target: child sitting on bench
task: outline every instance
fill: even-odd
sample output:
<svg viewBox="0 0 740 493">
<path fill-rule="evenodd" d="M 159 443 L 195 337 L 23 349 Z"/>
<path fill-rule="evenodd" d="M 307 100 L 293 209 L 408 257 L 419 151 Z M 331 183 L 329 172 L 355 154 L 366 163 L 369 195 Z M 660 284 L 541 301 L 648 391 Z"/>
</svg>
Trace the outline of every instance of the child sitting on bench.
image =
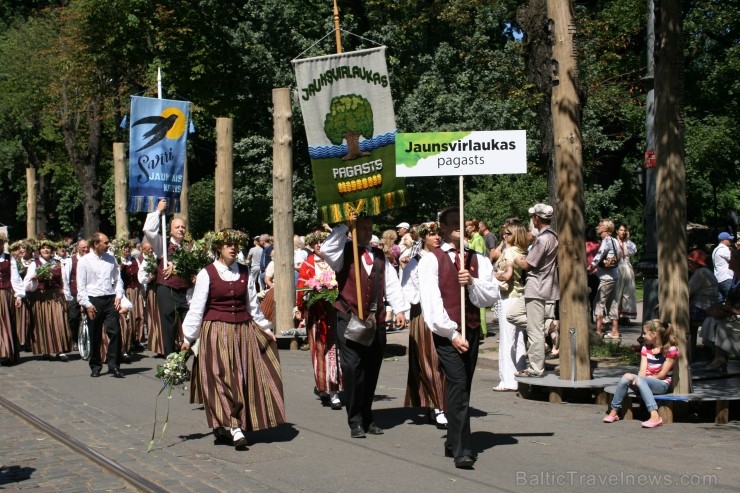
<svg viewBox="0 0 740 493">
<path fill-rule="evenodd" d="M 644 334 L 644 344 L 641 350 L 641 362 L 638 374 L 626 373 L 617 385 L 611 405 L 611 412 L 602 420 L 606 423 L 614 423 L 620 419 L 618 411 L 630 387 L 638 391 L 650 414 L 650 418 L 642 423 L 643 428 L 654 428 L 662 425 L 663 421 L 658 412 L 658 407 L 653 395 L 667 394 L 671 387 L 672 370 L 678 357 L 677 341 L 672 326 L 658 319 L 647 321 L 643 328 Z"/>
</svg>

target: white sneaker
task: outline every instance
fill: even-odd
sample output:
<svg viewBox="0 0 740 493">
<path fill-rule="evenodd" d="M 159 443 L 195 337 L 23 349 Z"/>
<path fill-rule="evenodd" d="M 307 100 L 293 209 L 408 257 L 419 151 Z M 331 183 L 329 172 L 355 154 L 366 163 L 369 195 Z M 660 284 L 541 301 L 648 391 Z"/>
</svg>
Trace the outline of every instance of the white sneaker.
<svg viewBox="0 0 740 493">
<path fill-rule="evenodd" d="M 247 445 L 247 440 L 244 435 L 240 428 L 232 428 L 231 433 L 234 447 L 243 447 Z"/>
</svg>

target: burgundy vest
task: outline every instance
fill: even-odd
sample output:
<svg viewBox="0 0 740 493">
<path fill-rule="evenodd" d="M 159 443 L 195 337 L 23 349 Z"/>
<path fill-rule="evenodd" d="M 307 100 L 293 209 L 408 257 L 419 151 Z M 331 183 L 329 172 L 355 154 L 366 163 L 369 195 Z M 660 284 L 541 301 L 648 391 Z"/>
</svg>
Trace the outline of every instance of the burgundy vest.
<svg viewBox="0 0 740 493">
<path fill-rule="evenodd" d="M 51 269 L 52 274 L 52 278 L 49 280 L 38 280 L 38 287 L 37 289 L 42 291 L 50 289 L 62 289 L 63 285 L 61 264 L 57 263 Z M 35 261 L 37 269 L 42 265 L 40 259 L 36 257 Z"/>
<path fill-rule="evenodd" d="M 244 323 L 252 319 L 247 301 L 249 271 L 246 267 L 239 264 L 239 278 L 235 281 L 225 281 L 219 276 L 216 266 L 212 263 L 205 267 L 209 277 L 209 294 L 204 313 L 203 320 L 233 323 Z"/>
<path fill-rule="evenodd" d="M 168 286 L 174 289 L 186 289 L 192 286 L 191 280 L 186 280 L 174 274 L 165 280 L 163 273 L 163 265 L 162 258 L 159 258 L 157 266 L 157 284 Z M 168 260 L 179 247 L 170 242 L 168 245 Z"/>
<path fill-rule="evenodd" d="M 78 294 L 76 279 L 76 274 L 78 262 L 78 254 L 73 254 L 71 261 L 71 267 L 69 283 L 70 290 L 75 299 L 77 298 L 77 292 Z"/>
<path fill-rule="evenodd" d="M 0 258 L 4 258 L 4 262 L 0 262 L 0 289 L 7 290 L 11 288 L 11 263 L 16 260 L 8 254 L 0 253 Z"/>
<path fill-rule="evenodd" d="M 344 313 L 347 313 L 346 307 L 342 300 L 348 304 L 354 314 L 358 315 L 358 303 L 356 289 L 356 282 L 353 258 L 352 243 L 348 242 L 344 249 L 344 264 L 342 270 L 337 273 L 339 296 L 334 308 Z M 385 256 L 382 250 L 373 247 L 372 251 L 375 262 L 379 262 L 378 274 L 380 275 L 376 297 L 378 301 L 376 319 L 378 323 L 385 319 L 385 310 L 383 302 L 385 293 Z M 358 258 L 360 264 L 360 279 L 362 284 L 363 308 L 363 313 L 366 318 L 370 309 L 372 292 L 374 288 L 376 269 L 374 265 L 369 276 L 366 271 L 362 259 Z"/>
<path fill-rule="evenodd" d="M 444 307 L 449 318 L 459 324 L 461 319 L 460 314 L 461 309 L 460 304 L 460 286 L 458 278 L 458 271 L 455 266 L 448 253 L 440 248 L 437 248 L 431 252 L 437 258 L 438 268 L 439 287 Z M 468 329 L 479 329 L 481 325 L 480 318 L 480 309 L 471 303 L 466 288 L 465 317 L 465 324 Z M 466 248 L 466 268 L 474 278 L 478 278 L 478 262 L 476 252 Z"/>
<path fill-rule="evenodd" d="M 136 259 L 131 259 L 131 263 L 128 265 L 120 264 L 121 268 L 121 273 L 124 289 L 133 288 L 140 289 L 140 284 L 138 278 L 139 265 Z"/>
</svg>

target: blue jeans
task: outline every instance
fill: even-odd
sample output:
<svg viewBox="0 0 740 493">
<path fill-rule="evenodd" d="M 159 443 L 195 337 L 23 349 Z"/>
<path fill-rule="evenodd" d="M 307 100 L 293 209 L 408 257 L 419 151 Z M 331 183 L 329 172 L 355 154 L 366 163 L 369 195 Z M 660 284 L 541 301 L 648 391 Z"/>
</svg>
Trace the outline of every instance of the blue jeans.
<svg viewBox="0 0 740 493">
<path fill-rule="evenodd" d="M 669 382 L 652 377 L 634 377 L 638 379 L 637 389 L 648 411 L 651 412 L 659 409 L 653 396 L 667 393 L 670 387 Z M 624 399 L 630 387 L 631 381 L 623 376 L 617 386 L 611 405 L 612 409 L 619 410 Z"/>
<path fill-rule="evenodd" d="M 727 279 L 727 280 L 720 282 L 718 285 L 720 297 L 720 301 L 723 302 L 726 300 L 731 288 L 733 283 L 733 279 Z"/>
</svg>

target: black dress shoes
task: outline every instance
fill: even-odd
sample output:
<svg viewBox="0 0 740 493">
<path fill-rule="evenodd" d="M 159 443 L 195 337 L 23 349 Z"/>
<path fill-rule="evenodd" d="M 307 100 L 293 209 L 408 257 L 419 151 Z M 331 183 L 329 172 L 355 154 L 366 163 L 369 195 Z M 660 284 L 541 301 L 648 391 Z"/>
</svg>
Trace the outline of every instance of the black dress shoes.
<svg viewBox="0 0 740 493">
<path fill-rule="evenodd" d="M 93 369 L 90 376 L 94 378 L 100 377 L 100 370 L 94 369 Z"/>
<path fill-rule="evenodd" d="M 374 435 L 380 435 L 384 434 L 384 430 L 380 428 L 374 423 L 370 423 L 367 428 L 367 433 Z"/>
<path fill-rule="evenodd" d="M 130 355 L 126 353 L 123 353 L 122 356 L 122 361 L 127 364 L 131 364 L 132 361 Z"/>
<path fill-rule="evenodd" d="M 365 432 L 361 426 L 356 426 L 351 428 L 351 437 L 354 438 L 365 438 L 366 436 Z"/>
<path fill-rule="evenodd" d="M 467 455 L 459 457 L 454 459 L 454 464 L 456 468 L 464 469 L 468 469 L 472 468 L 476 461 L 472 456 Z"/>
<path fill-rule="evenodd" d="M 124 378 L 124 376 L 120 370 L 118 369 L 113 369 L 108 372 L 115 378 Z"/>
</svg>

